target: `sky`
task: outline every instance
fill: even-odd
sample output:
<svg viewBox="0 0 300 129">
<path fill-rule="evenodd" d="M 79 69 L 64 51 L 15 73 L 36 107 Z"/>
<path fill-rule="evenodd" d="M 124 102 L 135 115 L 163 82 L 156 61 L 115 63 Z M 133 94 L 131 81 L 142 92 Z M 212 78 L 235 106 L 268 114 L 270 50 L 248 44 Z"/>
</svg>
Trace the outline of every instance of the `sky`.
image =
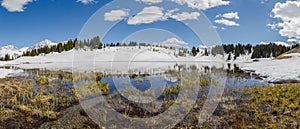
<svg viewBox="0 0 300 129">
<path fill-rule="evenodd" d="M 104 43 L 117 42 L 127 42 L 132 41 L 162 44 L 184 45 L 188 44 L 191 46 L 214 44 L 245 43 L 257 44 L 261 42 L 275 42 L 279 41 L 286 42 L 299 42 L 300 38 L 300 0 L 217 0 L 132 0 L 1 0 L 0 15 L 0 46 L 13 45 L 20 47 L 31 46 L 45 39 L 48 39 L 55 42 L 59 42 L 77 38 L 84 39 L 99 35 Z"/>
</svg>

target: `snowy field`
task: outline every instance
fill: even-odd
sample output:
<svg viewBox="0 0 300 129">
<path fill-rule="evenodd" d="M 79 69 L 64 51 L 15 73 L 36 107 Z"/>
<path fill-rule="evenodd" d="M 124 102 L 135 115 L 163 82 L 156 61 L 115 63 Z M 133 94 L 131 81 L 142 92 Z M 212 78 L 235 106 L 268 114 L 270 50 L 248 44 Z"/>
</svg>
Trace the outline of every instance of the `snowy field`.
<svg viewBox="0 0 300 129">
<path fill-rule="evenodd" d="M 242 69 L 242 70 L 255 71 L 255 73 L 265 78 L 266 81 L 275 83 L 286 82 L 299 82 L 300 80 L 300 53 L 294 53 L 290 54 L 284 55 L 291 58 L 277 60 L 275 59 L 265 59 L 258 61 L 260 62 L 245 63 L 243 64 Z"/>
<path fill-rule="evenodd" d="M 65 52 L 59 53 L 54 53 L 42 56 L 28 57 L 22 57 L 13 61 L 3 62 L 0 63 L 0 66 L 9 66 L 13 65 L 22 69 L 30 69 L 34 68 L 43 69 L 45 68 L 53 70 L 62 70 L 84 72 L 96 71 L 119 72 L 124 72 L 142 70 L 144 70 L 139 72 L 150 72 L 153 70 L 166 70 L 174 67 L 174 65 L 192 65 L 215 66 L 222 67 L 224 63 L 221 56 L 215 57 L 193 57 L 189 55 L 186 57 L 175 57 L 173 53 L 177 51 L 168 49 L 152 47 L 113 47 L 100 50 L 96 50 L 92 51 L 88 50 L 87 51 L 81 50 L 73 50 Z M 154 53 L 153 49 L 157 50 Z"/>
<path fill-rule="evenodd" d="M 23 73 L 25 71 L 18 69 L 20 70 L 8 69 L 0 69 L 0 78 L 3 78 L 11 76 L 16 76 L 14 75 L 18 76 L 18 75 Z"/>
<path fill-rule="evenodd" d="M 87 72 L 98 71 L 112 73 L 158 73 L 169 69 L 173 69 L 175 65 L 183 65 L 190 66 L 194 65 L 200 68 L 206 66 L 227 69 L 227 63 L 236 64 L 244 70 L 247 71 L 251 71 L 265 78 L 266 81 L 270 82 L 293 81 L 300 81 L 300 54 L 292 54 L 286 55 L 292 58 L 278 60 L 268 59 L 262 59 L 258 62 L 254 62 L 250 59 L 250 55 L 243 56 L 234 61 L 226 61 L 227 54 L 224 57 L 220 55 L 215 56 L 204 56 L 198 55 L 195 57 L 188 55 L 185 57 L 178 57 L 173 54 L 178 52 L 178 50 L 172 50 L 163 48 L 153 47 L 112 47 L 99 50 L 92 51 L 88 50 L 75 50 L 59 53 L 54 53 L 33 57 L 22 57 L 12 61 L 4 62 L 0 62 L 0 67 L 9 66 L 14 66 L 23 69 L 39 69 L 62 70 L 73 72 Z M 1 74 L 1 78 L 5 77 L 8 75 L 23 71 L 14 70 L 0 69 Z"/>
</svg>

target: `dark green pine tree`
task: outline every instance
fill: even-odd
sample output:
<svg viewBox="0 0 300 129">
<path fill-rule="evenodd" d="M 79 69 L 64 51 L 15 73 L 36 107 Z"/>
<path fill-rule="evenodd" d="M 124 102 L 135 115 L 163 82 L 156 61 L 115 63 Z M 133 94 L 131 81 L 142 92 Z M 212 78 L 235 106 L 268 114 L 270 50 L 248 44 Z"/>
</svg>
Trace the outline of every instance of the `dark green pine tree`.
<svg viewBox="0 0 300 129">
<path fill-rule="evenodd" d="M 49 47 L 47 46 L 45 46 L 44 49 L 45 54 L 49 54 L 51 51 Z"/>
<path fill-rule="evenodd" d="M 67 43 L 63 45 L 64 51 L 68 51 L 72 49 L 73 49 L 74 44 L 73 40 L 68 40 L 68 42 Z"/>
<path fill-rule="evenodd" d="M 57 47 L 56 53 L 57 52 L 61 53 L 63 51 L 63 47 L 62 43 L 59 43 Z"/>
<path fill-rule="evenodd" d="M 251 44 L 247 44 L 245 47 L 245 48 L 248 52 L 248 54 L 252 53 L 252 45 Z"/>
<path fill-rule="evenodd" d="M 79 47 L 79 43 L 77 37 L 74 41 L 73 48 L 78 49 Z"/>
<path fill-rule="evenodd" d="M 227 59 L 229 62 L 232 58 L 232 56 L 230 52 Z"/>
<path fill-rule="evenodd" d="M 204 54 L 205 56 L 209 56 L 209 54 L 207 48 L 205 48 Z"/>
<path fill-rule="evenodd" d="M 36 48 L 34 51 L 33 49 L 30 53 L 30 56 L 36 56 L 37 54 Z"/>
<path fill-rule="evenodd" d="M 98 49 L 102 49 L 103 48 L 103 44 L 101 43 L 102 42 L 98 43 Z"/>
<path fill-rule="evenodd" d="M 57 45 L 54 45 L 53 47 L 52 45 L 50 51 L 52 52 L 56 52 L 57 48 Z"/>
<path fill-rule="evenodd" d="M 100 38 L 101 37 L 97 36 L 95 37 L 90 40 L 90 41 L 88 46 L 92 49 L 94 49 L 98 48 L 99 43 L 101 43 Z"/>
<path fill-rule="evenodd" d="M 197 55 L 197 51 L 195 47 L 193 47 L 191 53 L 192 51 L 192 55 L 195 56 Z"/>
<path fill-rule="evenodd" d="M 11 60 L 11 56 L 9 54 L 5 54 L 4 61 L 8 61 Z"/>
</svg>

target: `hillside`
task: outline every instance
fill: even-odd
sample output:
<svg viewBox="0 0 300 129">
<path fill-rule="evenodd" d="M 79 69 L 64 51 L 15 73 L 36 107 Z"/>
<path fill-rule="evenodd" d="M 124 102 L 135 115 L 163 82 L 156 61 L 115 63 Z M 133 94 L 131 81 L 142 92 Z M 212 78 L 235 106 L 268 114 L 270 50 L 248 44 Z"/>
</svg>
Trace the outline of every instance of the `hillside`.
<svg viewBox="0 0 300 129">
<path fill-rule="evenodd" d="M 242 70 L 249 71 L 255 71 L 253 72 L 259 75 L 265 80 L 269 82 L 275 83 L 292 82 L 300 82 L 300 77 L 299 75 L 300 71 L 300 67 L 298 67 L 300 63 L 300 47 L 293 49 L 281 55 L 274 59 L 267 58 L 265 59 L 260 59 L 258 62 L 246 63 L 242 66 Z"/>
<path fill-rule="evenodd" d="M 34 50 L 40 49 L 46 47 L 46 46 L 49 47 L 57 45 L 57 43 L 55 43 L 47 39 L 45 39 L 45 40 L 35 44 L 36 45 L 34 45 L 30 47 L 24 47 L 19 49 L 18 47 L 11 45 L 0 47 L 0 58 L 4 58 L 5 55 L 8 54 L 10 58 L 10 59 L 14 59 L 18 58 L 22 56 L 24 52 Z"/>
<path fill-rule="evenodd" d="M 16 58 L 22 55 L 22 53 L 28 49 L 26 46 L 26 48 L 22 48 L 20 49 L 12 45 L 10 45 L 6 46 L 0 47 L 0 58 L 4 58 L 4 57 L 7 53 L 10 57 L 11 58 Z"/>
<path fill-rule="evenodd" d="M 296 47 L 298 48 L 295 48 L 287 52 L 286 52 L 279 56 L 274 59 L 283 59 L 292 58 L 294 56 L 300 56 L 300 47 Z"/>
<path fill-rule="evenodd" d="M 178 53 L 179 49 L 169 49 L 158 47 L 152 47 L 148 46 L 142 47 L 132 47 L 128 46 L 126 47 L 110 47 L 104 49 L 90 50 L 75 50 L 65 51 L 60 53 L 56 52 L 44 55 L 37 56 L 31 57 L 25 56 L 12 61 L 4 62 L 0 62 L 0 66 L 18 65 L 17 66 L 22 69 L 41 68 L 53 69 L 72 70 L 73 67 L 74 70 L 85 71 L 89 71 L 94 69 L 95 67 L 97 71 L 128 72 L 129 69 L 136 70 L 142 69 L 146 71 L 153 69 L 164 69 L 173 68 L 175 64 L 195 64 L 195 61 L 199 61 L 204 62 L 208 65 L 210 65 L 210 62 L 220 63 L 224 63 L 224 60 L 222 56 L 201 56 L 199 55 L 195 57 L 190 55 L 182 56 L 183 57 L 174 55 L 174 53 Z M 153 62 L 161 62 L 154 65 L 153 66 Z M 113 71 L 111 71 L 112 65 L 113 64 Z M 205 63 L 200 63 L 203 65 Z"/>
<path fill-rule="evenodd" d="M 254 46 L 250 44 L 246 45 L 241 44 L 233 45 L 234 44 L 210 47 L 205 46 L 193 47 L 191 50 L 183 48 L 169 47 L 157 45 L 137 44 L 135 41 L 128 44 L 112 44 L 101 44 L 99 37 L 95 37 L 93 40 L 85 41 L 70 40 L 63 43 L 54 43 L 49 40 L 42 41 L 31 47 L 23 48 L 26 50 L 25 55 L 14 58 L 16 60 L 6 61 L 0 61 L 0 67 L 7 68 L 12 66 L 21 69 L 38 69 L 63 70 L 73 72 L 84 72 L 97 71 L 113 73 L 160 73 L 165 70 L 172 68 L 176 65 L 183 65 L 190 66 L 195 65 L 199 67 L 206 66 L 211 67 L 224 68 L 224 69 L 228 67 L 227 63 L 236 64 L 245 71 L 251 71 L 259 75 L 265 80 L 269 82 L 300 82 L 300 75 L 299 77 L 300 68 L 294 67 L 299 65 L 300 52 L 299 47 L 293 50 L 289 47 L 282 46 L 282 43 L 272 43 Z M 4 70 L 0 78 L 20 72 L 12 69 L 9 70 Z M 23 50 L 10 46 L 8 50 L 22 51 Z M 273 59 L 274 56 L 281 54 L 281 53 L 285 53 L 276 60 Z M 257 58 L 253 61 L 252 55 L 256 53 Z M 287 60 L 278 60 L 283 58 Z"/>
</svg>

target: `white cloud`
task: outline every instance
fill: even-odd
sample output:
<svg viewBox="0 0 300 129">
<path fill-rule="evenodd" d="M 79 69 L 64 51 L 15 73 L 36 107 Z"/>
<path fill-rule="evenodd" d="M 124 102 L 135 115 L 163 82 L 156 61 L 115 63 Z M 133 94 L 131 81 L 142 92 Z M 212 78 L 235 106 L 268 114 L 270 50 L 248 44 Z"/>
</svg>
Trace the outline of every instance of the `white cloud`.
<svg viewBox="0 0 300 129">
<path fill-rule="evenodd" d="M 300 1 L 287 1 L 284 3 L 277 2 L 274 7 L 272 11 L 273 15 L 272 17 L 275 18 L 277 18 L 281 20 L 279 23 L 271 24 L 267 25 L 269 26 L 273 29 L 278 29 L 281 36 L 284 36 L 290 38 L 295 38 L 300 39 Z"/>
<path fill-rule="evenodd" d="M 149 6 L 151 7 L 146 7 L 140 12 L 136 15 L 132 17 L 129 18 L 127 22 L 129 25 L 148 24 L 158 21 L 163 21 L 169 19 L 167 18 L 172 18 L 178 21 L 191 20 L 198 20 L 198 18 L 200 15 L 200 13 L 198 12 L 194 12 L 188 13 L 190 12 L 185 12 L 174 14 L 172 13 L 179 11 L 179 9 L 177 8 L 170 10 L 168 10 L 164 12 L 164 9 L 160 7 L 154 6 Z"/>
<path fill-rule="evenodd" d="M 154 23 L 152 22 L 167 20 L 167 16 L 166 18 L 163 12 L 163 8 L 155 6 L 149 6 L 151 7 L 146 7 L 140 12 L 135 16 L 129 18 L 127 22 L 130 25 L 145 24 Z"/>
<path fill-rule="evenodd" d="M 259 3 L 264 4 L 268 2 L 268 0 L 267 0 L 261 0 L 261 2 Z"/>
<path fill-rule="evenodd" d="M 169 17 L 173 15 L 173 13 L 179 11 L 179 9 L 177 8 L 169 10 L 165 13 L 166 18 L 167 17 Z"/>
<path fill-rule="evenodd" d="M 226 13 L 222 15 L 222 14 L 217 15 L 216 17 L 219 18 L 220 17 L 230 19 L 239 19 L 240 18 L 238 14 L 238 12 L 229 12 L 231 13 Z"/>
<path fill-rule="evenodd" d="M 279 18 L 283 20 L 283 21 L 287 21 L 292 20 L 295 18 L 299 18 L 300 16 L 300 1 L 288 1 L 285 3 L 281 3 L 279 2 L 275 4 L 275 6 L 272 11 L 274 14 L 274 18 Z"/>
<path fill-rule="evenodd" d="M 229 1 L 219 0 L 171 0 L 174 2 L 181 5 L 185 5 L 185 4 L 189 7 L 194 9 L 205 10 L 211 8 L 213 8 L 219 6 L 225 5 L 229 5 L 230 3 Z"/>
<path fill-rule="evenodd" d="M 164 0 L 135 0 L 138 1 L 148 4 L 157 4 L 162 2 Z"/>
<path fill-rule="evenodd" d="M 181 12 L 183 13 L 178 13 L 174 15 L 171 15 L 170 17 L 177 20 L 177 21 L 192 20 L 198 20 L 198 18 L 200 15 L 200 13 L 198 12 L 194 12 L 190 13 L 186 12 Z"/>
<path fill-rule="evenodd" d="M 113 10 L 104 14 L 104 20 L 107 21 L 112 21 L 112 22 L 121 20 L 128 16 L 129 15 L 129 11 L 131 10 L 127 9 L 122 9 L 120 10 Z"/>
<path fill-rule="evenodd" d="M 38 0 L 2 0 L 1 5 L 2 6 L 8 10 L 10 12 L 24 12 L 24 8 L 25 10 L 26 8 L 25 6 L 30 3 Z M 97 1 L 93 0 L 78 0 L 75 2 L 80 2 L 84 4 L 94 3 Z"/>
<path fill-rule="evenodd" d="M 84 4 L 95 3 L 97 1 L 93 0 L 77 0 L 77 2 L 80 2 Z"/>
<path fill-rule="evenodd" d="M 231 21 L 226 19 L 220 19 L 213 21 L 218 24 L 221 24 L 227 26 L 238 26 L 240 25 L 235 22 L 236 21 Z"/>
<path fill-rule="evenodd" d="M 160 45 L 166 46 L 170 46 L 181 47 L 186 46 L 189 44 L 185 42 L 176 38 L 169 38 L 171 39 L 167 39 L 167 40 L 160 43 Z"/>
<path fill-rule="evenodd" d="M 281 36 L 285 36 L 289 38 L 296 38 L 300 39 L 300 18 L 296 18 L 290 21 L 284 22 L 282 24 L 278 24 L 279 32 L 279 33 Z"/>
<path fill-rule="evenodd" d="M 278 24 L 268 24 L 266 25 L 272 29 L 277 30 L 277 28 Z"/>
<path fill-rule="evenodd" d="M 2 0 L 1 6 L 2 6 L 8 10 L 10 12 L 23 12 L 25 7 L 24 6 L 31 2 L 33 2 L 33 0 Z"/>
</svg>

